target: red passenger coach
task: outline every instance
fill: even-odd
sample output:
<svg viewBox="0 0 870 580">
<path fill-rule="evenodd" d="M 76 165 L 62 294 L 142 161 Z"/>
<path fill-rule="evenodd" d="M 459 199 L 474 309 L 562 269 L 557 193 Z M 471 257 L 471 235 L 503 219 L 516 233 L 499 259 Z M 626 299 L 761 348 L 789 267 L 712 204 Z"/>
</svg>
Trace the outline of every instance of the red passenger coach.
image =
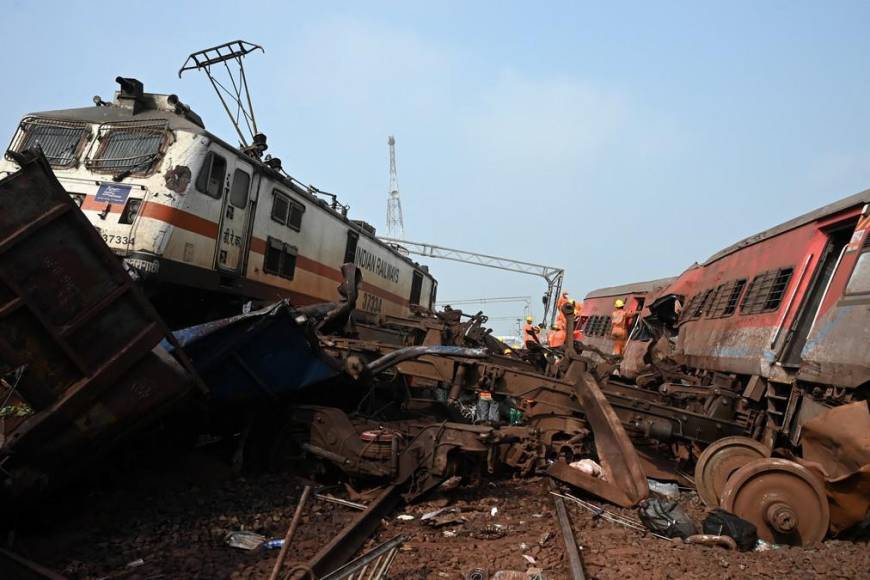
<svg viewBox="0 0 870 580">
<path fill-rule="evenodd" d="M 769 428 L 790 435 L 793 443 L 799 441 L 800 425 L 833 405 L 867 397 L 870 384 L 870 222 L 868 215 L 869 190 L 831 204 L 739 242 L 715 254 L 700 266 L 693 266 L 648 299 L 650 319 L 658 322 L 664 335 L 671 337 L 672 351 L 667 355 L 694 373 L 728 381 L 747 399 L 759 403 L 766 399 Z M 625 366 L 629 371 L 641 365 L 640 357 L 647 355 L 649 339 L 644 343 L 636 339 L 626 351 Z"/>
<path fill-rule="evenodd" d="M 611 337 L 611 315 L 617 299 L 623 300 L 625 309 L 633 324 L 637 324 L 638 315 L 644 307 L 646 297 L 651 293 L 658 291 L 672 283 L 677 278 L 666 278 L 651 281 L 639 282 L 594 290 L 588 293 L 584 298 L 581 315 L 581 328 L 583 332 L 583 342 L 606 352 L 612 352 L 614 347 Z"/>
</svg>

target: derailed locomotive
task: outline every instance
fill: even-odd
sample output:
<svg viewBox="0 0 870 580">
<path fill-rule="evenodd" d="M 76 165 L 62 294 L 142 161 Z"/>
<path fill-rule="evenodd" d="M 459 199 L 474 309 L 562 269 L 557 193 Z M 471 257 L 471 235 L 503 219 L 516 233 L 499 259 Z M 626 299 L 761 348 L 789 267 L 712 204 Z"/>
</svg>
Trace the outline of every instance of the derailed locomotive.
<svg viewBox="0 0 870 580">
<path fill-rule="evenodd" d="M 365 222 L 347 219 L 347 207 L 319 198 L 320 191 L 285 174 L 278 159 L 261 159 L 225 142 L 205 129 L 202 119 L 174 95 L 146 93 L 138 80 L 118 77 L 121 87 L 110 104 L 95 97 L 95 106 L 29 114 L 23 118 L 8 148 L 15 154 L 40 145 L 59 180 L 111 248 L 142 283 L 150 299 L 171 326 L 178 327 L 239 313 L 246 302 L 269 303 L 285 297 L 300 305 L 337 300 L 343 262 L 356 262 L 365 274 L 359 308 L 363 315 L 408 315 L 413 308 L 430 309 L 434 302 L 437 283 L 426 267 L 412 261 L 376 238 L 374 228 Z M 0 163 L 0 177 L 14 172 L 18 167 L 8 154 Z"/>
<path fill-rule="evenodd" d="M 776 538 L 786 536 L 803 519 L 801 531 L 817 539 L 827 526 L 826 494 L 830 502 L 831 529 L 837 532 L 865 519 L 870 501 L 870 414 L 866 405 L 870 389 L 870 189 L 838 201 L 743 240 L 694 265 L 660 289 L 643 293 L 644 307 L 630 333 L 618 379 L 611 381 L 609 397 L 623 421 L 662 441 L 675 443 L 679 456 L 696 458 L 695 478 L 699 493 L 708 504 L 748 510 Z M 761 499 L 774 491 L 791 499 L 770 507 Z M 610 304 L 637 285 L 627 285 L 619 296 L 604 292 Z M 594 291 L 586 302 L 593 304 L 603 291 Z M 584 324 L 588 336 L 594 321 L 591 317 Z M 796 460 L 771 459 L 771 454 Z"/>
</svg>

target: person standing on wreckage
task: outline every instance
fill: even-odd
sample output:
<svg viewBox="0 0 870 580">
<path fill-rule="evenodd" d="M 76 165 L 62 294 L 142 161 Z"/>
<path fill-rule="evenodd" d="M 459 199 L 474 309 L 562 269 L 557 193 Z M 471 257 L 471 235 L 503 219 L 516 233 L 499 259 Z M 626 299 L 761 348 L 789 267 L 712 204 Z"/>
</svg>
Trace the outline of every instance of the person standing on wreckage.
<svg viewBox="0 0 870 580">
<path fill-rule="evenodd" d="M 613 349 L 613 354 L 621 356 L 623 353 L 624 347 L 627 340 L 629 320 L 629 316 L 624 309 L 624 301 L 621 299 L 616 299 L 614 304 L 615 308 L 611 314 L 611 338 L 614 344 Z"/>
<path fill-rule="evenodd" d="M 540 340 L 538 336 L 540 329 L 541 328 L 533 324 L 533 316 L 527 316 L 525 324 L 523 328 L 523 346 L 528 350 L 534 349 L 536 346 L 540 346 Z"/>
<path fill-rule="evenodd" d="M 494 394 L 485 387 L 482 387 L 478 394 L 478 400 L 475 408 L 474 415 L 474 423 L 487 423 L 494 426 L 500 422 L 500 417 L 499 404 L 496 400 Z"/>
</svg>

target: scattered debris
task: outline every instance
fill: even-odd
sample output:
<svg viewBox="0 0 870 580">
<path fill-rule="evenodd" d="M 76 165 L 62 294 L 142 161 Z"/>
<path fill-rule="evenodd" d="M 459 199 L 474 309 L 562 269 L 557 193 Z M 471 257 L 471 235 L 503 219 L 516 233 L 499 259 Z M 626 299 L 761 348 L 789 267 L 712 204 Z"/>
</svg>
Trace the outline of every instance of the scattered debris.
<svg viewBox="0 0 870 580">
<path fill-rule="evenodd" d="M 720 546 L 730 550 L 737 550 L 737 544 L 733 538 L 726 535 L 695 534 L 685 538 L 685 543 L 690 544 L 696 544 L 710 546 Z"/>
<path fill-rule="evenodd" d="M 440 527 L 448 525 L 459 524 L 464 523 L 466 519 L 461 516 L 461 509 L 457 507 L 444 507 L 427 513 L 420 517 L 421 523 L 433 527 Z"/>
<path fill-rule="evenodd" d="M 228 533 L 225 537 L 225 543 L 231 547 L 250 551 L 258 548 L 266 541 L 266 537 L 260 534 L 248 531 L 234 531 Z"/>
<path fill-rule="evenodd" d="M 605 479 L 603 471 L 600 465 L 593 460 L 588 458 L 575 461 L 570 463 L 569 466 L 593 477 Z"/>
<path fill-rule="evenodd" d="M 315 494 L 316 499 L 333 503 L 341 505 L 362 511 L 366 509 L 366 505 L 359 503 L 346 500 L 329 495 L 323 494 Z"/>
<path fill-rule="evenodd" d="M 276 580 L 279 578 L 284 561 L 300 521 L 302 513 L 304 509 L 312 489 L 311 485 L 306 485 L 297 504 L 294 514 L 284 538 L 280 542 L 280 551 L 269 580 Z M 269 542 L 273 545 L 266 547 L 271 549 L 277 546 L 274 542 Z"/>
<path fill-rule="evenodd" d="M 448 491 L 458 488 L 462 481 L 462 476 L 458 475 L 454 476 L 450 477 L 438 486 L 438 489 L 442 491 Z"/>
<path fill-rule="evenodd" d="M 662 482 L 649 478 L 647 480 L 650 492 L 654 493 L 669 499 L 675 500 L 679 498 L 680 494 L 679 486 L 675 483 Z"/>
<path fill-rule="evenodd" d="M 365 578 L 369 580 L 380 580 L 386 577 L 395 558 L 402 545 L 406 540 L 406 536 L 400 535 L 377 546 L 366 553 L 329 574 L 324 576 L 319 580 L 350 580 L 356 578 Z"/>
<path fill-rule="evenodd" d="M 670 538 L 686 538 L 697 533 L 697 529 L 695 524 L 682 508 L 675 502 L 653 498 L 648 498 L 642 502 L 638 509 L 641 522 L 654 533 Z"/>
<path fill-rule="evenodd" d="M 613 513 L 598 506 L 569 494 L 562 494 L 555 492 L 550 492 L 552 495 L 569 500 L 591 512 L 594 517 L 603 519 L 637 531 L 645 534 L 649 533 L 658 538 L 666 540 L 670 540 L 671 538 L 651 531 L 639 520 Z"/>
<path fill-rule="evenodd" d="M 735 546 L 742 551 L 753 550 L 756 546 L 759 539 L 755 525 L 739 517 L 720 508 L 711 511 L 702 522 L 702 527 L 704 534 L 711 535 L 723 535 L 731 538 L 736 542 Z"/>
<path fill-rule="evenodd" d="M 577 543 L 565 505 L 563 497 L 553 494 L 553 498 L 560 529 L 562 533 L 563 541 L 572 576 L 572 580 L 585 580 L 585 574 Z M 530 563 L 535 564 L 532 560 Z"/>
</svg>

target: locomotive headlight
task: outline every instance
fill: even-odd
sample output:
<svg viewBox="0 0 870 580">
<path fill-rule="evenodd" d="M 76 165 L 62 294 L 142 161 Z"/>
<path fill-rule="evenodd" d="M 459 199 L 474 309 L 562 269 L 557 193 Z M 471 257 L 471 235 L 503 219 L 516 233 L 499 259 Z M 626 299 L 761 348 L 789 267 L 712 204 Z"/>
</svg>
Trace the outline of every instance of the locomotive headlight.
<svg viewBox="0 0 870 580">
<path fill-rule="evenodd" d="M 129 199 L 119 219 L 119 223 L 124 224 L 132 224 L 135 218 L 138 214 L 142 203 L 142 199 Z"/>
</svg>

